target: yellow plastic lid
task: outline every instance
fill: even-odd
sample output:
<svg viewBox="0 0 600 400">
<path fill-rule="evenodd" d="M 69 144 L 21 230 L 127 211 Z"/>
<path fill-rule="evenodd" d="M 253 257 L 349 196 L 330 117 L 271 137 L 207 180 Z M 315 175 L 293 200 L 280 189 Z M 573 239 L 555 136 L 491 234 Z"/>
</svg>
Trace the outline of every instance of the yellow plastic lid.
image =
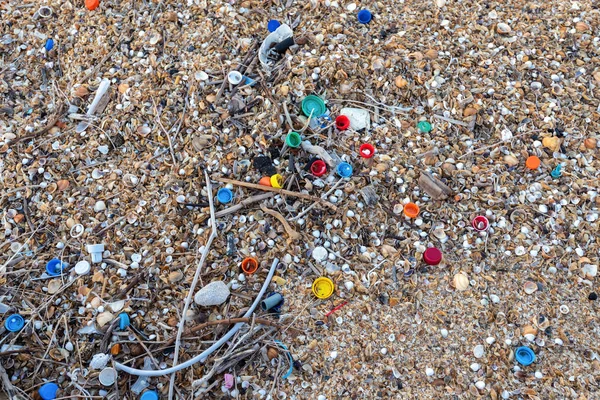
<svg viewBox="0 0 600 400">
<path fill-rule="evenodd" d="M 314 282 L 312 286 L 312 290 L 316 297 L 320 299 L 326 299 L 330 297 L 334 292 L 335 286 L 332 280 L 326 277 L 318 277 Z"/>
</svg>

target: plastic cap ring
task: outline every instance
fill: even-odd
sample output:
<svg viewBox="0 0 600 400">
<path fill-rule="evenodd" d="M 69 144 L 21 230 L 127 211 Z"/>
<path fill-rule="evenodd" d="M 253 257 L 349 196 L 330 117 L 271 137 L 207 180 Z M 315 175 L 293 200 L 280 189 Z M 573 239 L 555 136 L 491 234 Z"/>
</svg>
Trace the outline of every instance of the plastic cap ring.
<svg viewBox="0 0 600 400">
<path fill-rule="evenodd" d="M 406 216 L 410 218 L 415 218 L 419 215 L 420 209 L 418 205 L 414 203 L 407 203 L 404 207 L 403 211 Z"/>
<path fill-rule="evenodd" d="M 370 11 L 365 9 L 364 9 L 360 11 L 359 10 L 357 17 L 359 22 L 363 24 L 366 24 L 370 22 L 372 18 L 372 15 Z"/>
<path fill-rule="evenodd" d="M 332 280 L 326 277 L 319 277 L 314 281 L 312 286 L 312 290 L 316 297 L 320 299 L 327 299 L 333 294 L 335 286 Z"/>
<path fill-rule="evenodd" d="M 327 166 L 325 162 L 321 160 L 316 160 L 311 164 L 310 169 L 312 174 L 318 177 L 323 176 L 327 171 Z"/>
<path fill-rule="evenodd" d="M 526 347 L 523 346 L 516 349 L 515 353 L 515 357 L 518 363 L 519 362 L 522 366 L 527 366 L 533 363 L 536 359 L 535 353 L 530 348 Z"/>
<path fill-rule="evenodd" d="M 25 322 L 23 317 L 21 315 L 17 314 L 11 314 L 6 320 L 4 325 L 5 325 L 6 330 L 10 331 L 11 332 L 17 332 L 21 330 L 24 326 Z"/>
<path fill-rule="evenodd" d="M 335 120 L 335 125 L 338 130 L 347 130 L 350 126 L 350 120 L 347 116 L 343 115 L 339 115 Z"/>
<path fill-rule="evenodd" d="M 217 193 L 217 197 L 218 201 L 222 204 L 226 204 L 230 202 L 233 198 L 233 193 L 230 189 L 226 188 L 220 188 Z"/>
<path fill-rule="evenodd" d="M 537 156 L 530 156 L 526 161 L 526 167 L 531 170 L 534 170 L 540 167 L 541 161 Z"/>
<path fill-rule="evenodd" d="M 249 275 L 253 274 L 257 271 L 259 264 L 258 260 L 252 257 L 246 257 L 242 262 L 241 267 L 244 273 L 248 274 Z"/>
<path fill-rule="evenodd" d="M 343 163 L 338 164 L 336 170 L 339 176 L 346 178 L 350 177 L 352 175 L 353 169 L 351 165 L 345 162 L 341 162 Z"/>
<path fill-rule="evenodd" d="M 282 188 L 284 183 L 283 178 L 280 174 L 276 174 L 272 176 L 271 175 L 270 180 L 271 186 L 275 188 Z"/>
<path fill-rule="evenodd" d="M 375 154 L 375 150 L 374 146 L 368 143 L 365 143 L 360 146 L 359 151 L 361 157 L 366 158 L 371 158 Z"/>
</svg>

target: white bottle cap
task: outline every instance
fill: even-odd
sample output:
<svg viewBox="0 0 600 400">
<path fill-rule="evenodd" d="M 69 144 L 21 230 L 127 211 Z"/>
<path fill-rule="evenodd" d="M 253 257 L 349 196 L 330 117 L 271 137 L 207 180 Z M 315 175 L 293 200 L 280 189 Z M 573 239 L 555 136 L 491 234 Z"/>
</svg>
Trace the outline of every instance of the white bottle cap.
<svg viewBox="0 0 600 400">
<path fill-rule="evenodd" d="M 231 84 L 234 85 L 238 85 L 243 79 L 243 77 L 241 73 L 237 71 L 231 71 L 228 75 L 228 79 Z"/>
<path fill-rule="evenodd" d="M 77 275 L 85 275 L 89 273 L 91 269 L 91 266 L 89 262 L 85 260 L 82 260 L 77 263 L 74 267 L 74 269 Z"/>
<path fill-rule="evenodd" d="M 102 254 L 104 251 L 104 244 L 94 244 L 92 245 L 87 245 L 87 249 L 91 256 L 92 262 L 93 263 L 98 263 L 102 261 Z"/>
<path fill-rule="evenodd" d="M 98 377 L 100 383 L 105 386 L 112 386 L 114 383 L 117 377 L 117 373 L 115 369 L 111 367 L 108 367 L 103 369 L 100 373 Z"/>
</svg>

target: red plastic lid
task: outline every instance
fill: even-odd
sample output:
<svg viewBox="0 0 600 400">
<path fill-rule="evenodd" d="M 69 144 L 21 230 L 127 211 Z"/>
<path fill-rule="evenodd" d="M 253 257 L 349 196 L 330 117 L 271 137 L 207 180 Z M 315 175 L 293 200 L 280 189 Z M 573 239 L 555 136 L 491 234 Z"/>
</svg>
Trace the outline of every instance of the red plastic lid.
<svg viewBox="0 0 600 400">
<path fill-rule="evenodd" d="M 340 130 L 345 130 L 349 128 L 350 126 L 350 121 L 348 117 L 344 115 L 340 115 L 336 118 L 335 122 L 336 128 Z"/>
<path fill-rule="evenodd" d="M 360 146 L 359 151 L 360 155 L 364 158 L 371 158 L 375 154 L 375 150 L 374 146 L 368 143 L 365 143 Z"/>
<path fill-rule="evenodd" d="M 472 226 L 475 230 L 480 231 L 486 231 L 489 227 L 489 220 L 484 216 L 478 216 L 474 218 L 472 222 Z"/>
<path fill-rule="evenodd" d="M 318 177 L 319 177 L 323 175 L 327 172 L 327 167 L 324 161 L 320 160 L 315 160 L 311 165 L 310 169 L 311 169 L 312 174 Z"/>
<path fill-rule="evenodd" d="M 442 258 L 442 252 L 438 249 L 434 247 L 430 248 L 429 248 L 423 253 L 423 258 L 426 263 L 430 265 L 437 265 L 441 262 Z"/>
</svg>

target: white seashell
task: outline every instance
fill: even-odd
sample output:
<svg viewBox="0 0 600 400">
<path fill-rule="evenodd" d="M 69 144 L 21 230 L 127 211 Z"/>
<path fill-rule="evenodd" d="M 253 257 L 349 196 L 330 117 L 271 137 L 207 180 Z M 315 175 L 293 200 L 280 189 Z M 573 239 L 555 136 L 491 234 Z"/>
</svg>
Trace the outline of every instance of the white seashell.
<svg viewBox="0 0 600 400">
<path fill-rule="evenodd" d="M 106 311 L 101 313 L 96 317 L 96 322 L 98 323 L 99 327 L 102 327 L 113 320 L 114 319 L 114 315 L 110 312 Z"/>
<path fill-rule="evenodd" d="M 559 307 L 559 311 L 563 314 L 568 314 L 570 310 L 569 311 L 569 307 L 565 305 L 562 305 Z"/>
<path fill-rule="evenodd" d="M 97 201 L 94 206 L 94 211 L 96 212 L 100 212 L 106 210 L 106 205 L 104 201 Z"/>
<path fill-rule="evenodd" d="M 137 133 L 141 136 L 145 137 L 146 136 L 151 133 L 151 129 L 149 126 L 145 125 L 143 126 L 139 126 L 137 129 Z"/>
<path fill-rule="evenodd" d="M 526 294 L 532 294 L 538 290 L 538 288 L 537 284 L 531 281 L 527 281 L 523 286 L 523 288 Z"/>
<path fill-rule="evenodd" d="M 510 26 L 507 24 L 502 22 L 497 24 L 497 32 L 500 34 L 507 34 L 511 32 L 512 30 Z"/>
<path fill-rule="evenodd" d="M 474 347 L 473 352 L 473 353 L 476 358 L 482 358 L 485 352 L 485 349 L 483 345 L 478 345 Z"/>
<path fill-rule="evenodd" d="M 581 269 L 583 273 L 586 278 L 592 278 L 596 276 L 598 271 L 598 265 L 586 264 Z"/>
<path fill-rule="evenodd" d="M 454 276 L 453 281 L 454 285 L 457 290 L 462 291 L 466 290 L 469 286 L 469 280 L 467 276 L 463 273 L 459 273 Z"/>
<path fill-rule="evenodd" d="M 435 2 L 437 6 L 437 7 L 442 8 L 446 5 L 446 0 L 435 0 Z"/>
<path fill-rule="evenodd" d="M 108 304 L 108 306 L 113 312 L 117 312 L 121 311 L 124 308 L 125 302 L 124 300 L 120 300 Z"/>
<path fill-rule="evenodd" d="M 102 178 L 104 174 L 98 169 L 94 169 L 91 174 L 93 179 L 97 180 Z"/>
<path fill-rule="evenodd" d="M 128 174 L 124 174 L 123 179 L 124 184 L 129 187 L 135 187 L 139 182 L 139 178 L 133 174 L 127 173 Z"/>
<path fill-rule="evenodd" d="M 205 81 L 209 79 L 209 76 L 206 72 L 202 71 L 198 71 L 200 72 L 196 72 L 194 76 L 196 80 L 203 81 Z"/>
<path fill-rule="evenodd" d="M 351 291 L 354 287 L 354 283 L 351 281 L 346 281 L 344 284 L 344 285 L 348 291 Z"/>
</svg>

